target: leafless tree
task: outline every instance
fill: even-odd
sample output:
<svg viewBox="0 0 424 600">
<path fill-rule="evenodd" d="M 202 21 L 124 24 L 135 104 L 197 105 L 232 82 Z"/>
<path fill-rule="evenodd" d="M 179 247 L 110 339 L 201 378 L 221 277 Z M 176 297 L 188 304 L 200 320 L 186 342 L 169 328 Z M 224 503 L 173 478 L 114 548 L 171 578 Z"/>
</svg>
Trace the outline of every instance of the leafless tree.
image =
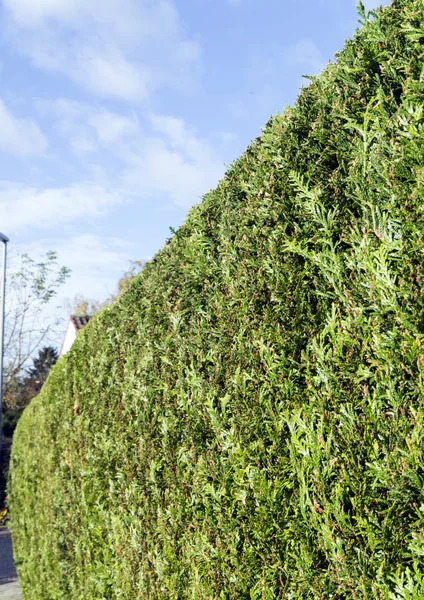
<svg viewBox="0 0 424 600">
<path fill-rule="evenodd" d="M 5 396 L 10 390 L 34 353 L 43 346 L 54 343 L 57 339 L 58 328 L 61 322 L 53 302 L 58 289 L 70 275 L 70 270 L 65 267 L 57 267 L 57 254 L 50 250 L 38 263 L 26 254 L 13 256 L 7 276 L 6 299 L 5 344 Z"/>
<path fill-rule="evenodd" d="M 111 304 L 117 300 L 119 296 L 127 291 L 133 281 L 142 271 L 146 263 L 145 261 L 136 260 L 134 261 L 130 261 L 130 265 L 117 282 L 117 289 L 115 293 L 111 293 L 105 300 L 101 301 L 87 297 L 82 294 L 77 295 L 71 300 L 69 300 L 64 304 L 69 314 L 75 316 L 84 316 L 88 315 L 92 316 L 97 313 L 103 308 Z"/>
</svg>

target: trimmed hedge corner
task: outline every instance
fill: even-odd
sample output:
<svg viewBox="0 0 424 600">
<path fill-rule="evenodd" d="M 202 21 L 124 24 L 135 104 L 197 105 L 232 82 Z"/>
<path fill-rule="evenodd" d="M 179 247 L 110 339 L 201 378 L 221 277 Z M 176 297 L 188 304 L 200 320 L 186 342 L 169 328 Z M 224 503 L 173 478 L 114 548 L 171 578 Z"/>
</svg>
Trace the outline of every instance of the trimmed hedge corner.
<svg viewBox="0 0 424 600">
<path fill-rule="evenodd" d="M 258 140 L 231 166 L 223 180 L 189 214 L 186 221 L 117 303 L 99 313 L 78 337 L 71 351 L 54 367 L 40 395 L 28 406 L 15 432 L 9 485 L 13 540 L 25 600 L 176 599 L 356 599 L 421 600 L 424 596 L 424 268 L 424 3 L 420 0 L 394 0 L 391 7 L 363 16 L 364 26 L 330 65 L 302 91 L 294 107 L 271 119 Z"/>
</svg>

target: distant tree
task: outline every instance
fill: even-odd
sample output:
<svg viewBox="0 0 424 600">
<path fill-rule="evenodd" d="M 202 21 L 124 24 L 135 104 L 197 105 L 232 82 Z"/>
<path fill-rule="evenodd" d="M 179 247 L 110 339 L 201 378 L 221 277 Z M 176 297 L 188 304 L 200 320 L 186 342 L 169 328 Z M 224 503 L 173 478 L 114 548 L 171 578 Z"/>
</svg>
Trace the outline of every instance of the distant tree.
<svg viewBox="0 0 424 600">
<path fill-rule="evenodd" d="M 31 399 L 38 394 L 51 366 L 57 359 L 57 352 L 51 344 L 57 339 L 59 320 L 55 315 L 53 301 L 58 289 L 70 275 L 70 270 L 65 267 L 58 267 L 56 253 L 50 250 L 38 263 L 27 254 L 12 255 L 9 263 L 6 281 L 6 305 L 4 361 L 4 400 L 0 417 L 0 511 L 4 508 L 5 492 L 12 436 L 23 409 L 27 406 Z M 27 366 L 32 359 L 32 367 Z"/>
<path fill-rule="evenodd" d="M 54 343 L 58 333 L 57 329 L 60 321 L 55 315 L 55 311 L 52 302 L 57 293 L 58 288 L 62 285 L 70 275 L 70 270 L 65 267 L 57 267 L 57 254 L 50 250 L 41 261 L 37 262 L 26 254 L 15 256 L 7 275 L 6 300 L 5 341 L 4 355 L 5 359 L 5 394 L 15 389 L 31 358 L 44 345 Z"/>
<path fill-rule="evenodd" d="M 32 358 L 32 366 L 25 369 L 25 371 L 14 379 L 13 385 L 10 386 L 5 398 L 5 413 L 8 409 L 17 410 L 21 410 L 27 406 L 32 398 L 38 394 L 46 380 L 51 368 L 57 361 L 59 356 L 56 348 L 52 346 L 45 346 L 39 350 L 37 356 Z"/>
<path fill-rule="evenodd" d="M 56 348 L 52 346 L 45 346 L 39 350 L 38 354 L 39 355 L 32 359 L 33 366 L 27 369 L 28 377 L 26 378 L 32 381 L 41 388 L 45 381 L 51 368 L 57 361 L 59 356 Z"/>
<path fill-rule="evenodd" d="M 105 306 L 108 304 L 108 301 L 103 301 L 103 302 L 85 297 L 81 294 L 79 294 L 74 297 L 74 299 L 66 304 L 70 315 L 75 316 L 85 316 L 87 315 L 92 316 L 101 310 Z"/>
<path fill-rule="evenodd" d="M 131 284 L 134 279 L 139 275 L 146 265 L 146 261 L 135 260 L 137 261 L 130 261 L 130 265 L 129 269 L 127 269 L 119 280 L 117 285 L 118 291 L 118 296 L 127 291 Z"/>
<path fill-rule="evenodd" d="M 128 289 L 131 283 L 142 271 L 146 263 L 147 262 L 137 260 L 135 261 L 130 261 L 130 266 L 123 274 L 118 281 L 117 286 L 117 292 L 107 297 L 104 301 L 100 301 L 86 297 L 81 294 L 76 295 L 73 300 L 67 302 L 67 307 L 70 315 L 75 316 L 92 316 L 97 313 L 103 308 L 111 304 L 118 299 L 120 295 Z"/>
</svg>

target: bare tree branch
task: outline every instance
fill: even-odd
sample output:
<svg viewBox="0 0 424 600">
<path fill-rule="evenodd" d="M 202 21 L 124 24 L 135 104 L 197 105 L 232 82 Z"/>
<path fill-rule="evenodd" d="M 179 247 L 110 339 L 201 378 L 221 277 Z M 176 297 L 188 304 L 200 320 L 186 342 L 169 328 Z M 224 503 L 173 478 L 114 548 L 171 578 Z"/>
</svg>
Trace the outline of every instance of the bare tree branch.
<svg viewBox="0 0 424 600">
<path fill-rule="evenodd" d="M 40 262 L 36 262 L 26 254 L 14 256 L 7 277 L 6 302 L 7 303 L 5 341 L 5 393 L 8 393 L 17 377 L 22 373 L 31 357 L 45 343 L 54 343 L 54 327 L 57 323 L 52 312 L 48 310 L 58 289 L 70 275 L 70 270 L 65 267 L 57 267 L 57 256 L 55 252 L 49 251 Z"/>
</svg>

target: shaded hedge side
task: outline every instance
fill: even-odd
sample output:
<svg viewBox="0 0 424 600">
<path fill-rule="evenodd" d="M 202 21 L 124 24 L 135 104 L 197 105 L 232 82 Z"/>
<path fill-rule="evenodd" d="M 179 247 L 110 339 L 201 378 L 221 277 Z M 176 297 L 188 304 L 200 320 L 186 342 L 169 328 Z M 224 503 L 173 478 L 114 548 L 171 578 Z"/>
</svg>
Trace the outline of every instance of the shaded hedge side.
<svg viewBox="0 0 424 600">
<path fill-rule="evenodd" d="M 424 298 L 422 292 L 424 233 L 424 5 L 421 0 L 395 0 L 389 8 L 363 17 L 364 27 L 317 79 L 302 91 L 294 107 L 271 119 L 262 135 L 228 171 L 220 185 L 191 210 L 186 221 L 117 303 L 91 320 L 68 354 L 54 367 L 39 397 L 27 408 L 15 434 L 10 485 L 13 539 L 25 600 L 102 599 L 363 599 L 416 600 L 424 598 L 424 493 L 423 442 Z"/>
</svg>

